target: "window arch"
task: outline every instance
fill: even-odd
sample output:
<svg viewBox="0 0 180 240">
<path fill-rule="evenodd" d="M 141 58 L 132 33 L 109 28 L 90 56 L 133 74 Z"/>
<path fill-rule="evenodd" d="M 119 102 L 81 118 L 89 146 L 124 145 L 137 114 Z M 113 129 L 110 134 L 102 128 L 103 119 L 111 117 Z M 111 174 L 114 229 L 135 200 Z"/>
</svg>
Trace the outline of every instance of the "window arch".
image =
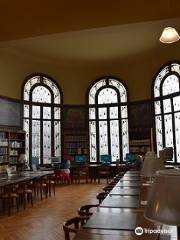
<svg viewBox="0 0 180 240">
<path fill-rule="evenodd" d="M 90 150 L 90 162 L 96 162 L 100 161 L 100 155 L 111 155 L 113 161 L 124 160 L 127 152 L 129 152 L 128 122 L 127 99 L 127 91 L 125 86 L 118 79 L 109 77 L 104 77 L 95 82 L 90 88 L 88 92 L 89 114 L 89 128 Z"/>
<path fill-rule="evenodd" d="M 28 77 L 23 86 L 23 127 L 26 132 L 26 154 L 29 161 L 31 162 L 32 158 L 38 158 L 40 164 L 45 164 L 50 162 L 50 156 L 61 156 L 61 113 L 62 95 L 58 85 L 54 80 L 47 76 L 43 74 L 35 74 Z"/>
<path fill-rule="evenodd" d="M 157 152 L 165 147 L 173 147 L 174 153 L 173 162 L 180 162 L 180 64 L 177 62 L 170 62 L 162 67 L 156 76 L 153 85 L 154 106 L 155 120 L 156 138 L 157 148 Z"/>
</svg>

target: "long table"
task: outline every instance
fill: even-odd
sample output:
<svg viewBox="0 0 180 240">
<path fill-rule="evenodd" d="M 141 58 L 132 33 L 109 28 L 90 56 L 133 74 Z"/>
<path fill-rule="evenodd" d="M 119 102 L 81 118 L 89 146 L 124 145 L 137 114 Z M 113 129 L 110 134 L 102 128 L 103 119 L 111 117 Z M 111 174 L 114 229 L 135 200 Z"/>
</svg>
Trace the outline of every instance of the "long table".
<svg viewBox="0 0 180 240">
<path fill-rule="evenodd" d="M 121 171 L 124 172 L 128 171 L 130 168 L 130 166 L 128 166 L 125 164 L 117 164 L 113 163 L 111 164 L 106 164 L 108 165 L 100 164 L 89 164 L 81 165 L 75 164 L 71 165 L 71 166 L 70 170 L 72 179 L 73 179 L 73 172 L 85 167 L 89 169 L 89 176 L 90 180 L 95 182 L 98 177 L 98 170 L 106 166 L 110 168 L 110 177 L 114 177 L 115 175 Z"/>
<path fill-rule="evenodd" d="M 29 181 L 46 176 L 54 174 L 54 171 L 38 171 L 34 172 L 28 171 L 26 172 L 22 172 L 18 174 L 14 174 L 14 175 L 8 177 L 7 175 L 1 176 L 0 179 L 0 187 L 4 187 L 8 185 L 19 184 L 17 183 Z"/>
<path fill-rule="evenodd" d="M 104 200 L 90 218 L 84 226 L 74 238 L 74 240 L 110 240 L 108 239 L 117 240 L 152 240 L 157 239 L 159 233 L 155 232 L 149 235 L 146 231 L 148 229 L 154 230 L 158 230 L 159 226 L 145 219 L 144 214 L 144 206 L 140 205 L 142 195 L 142 186 L 140 180 L 139 172 L 131 172 L 127 172 Z M 173 236 L 169 235 L 165 235 L 161 234 L 161 238 L 160 239 L 164 240 L 177 239 L 176 228 L 172 226 L 173 232 Z M 136 235 L 135 231 L 138 227 L 142 228 L 144 234 L 140 235 Z M 133 179 L 137 179 L 134 182 Z"/>
</svg>

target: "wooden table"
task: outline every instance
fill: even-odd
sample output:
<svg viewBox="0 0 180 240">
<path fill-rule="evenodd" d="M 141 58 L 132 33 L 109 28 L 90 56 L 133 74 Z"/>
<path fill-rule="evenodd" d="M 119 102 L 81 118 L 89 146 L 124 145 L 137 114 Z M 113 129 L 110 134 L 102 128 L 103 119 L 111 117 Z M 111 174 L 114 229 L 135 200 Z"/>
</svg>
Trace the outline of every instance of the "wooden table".
<svg viewBox="0 0 180 240">
<path fill-rule="evenodd" d="M 143 228 L 147 228 L 152 227 L 152 229 L 158 229 L 155 225 L 144 218 L 143 212 L 136 212 L 132 210 L 128 209 L 114 208 L 103 208 L 99 207 L 97 210 L 91 217 L 87 222 L 84 227 L 84 229 L 92 229 L 92 228 L 96 229 L 117 230 L 133 231 L 136 227 L 140 226 Z"/>
<path fill-rule="evenodd" d="M 108 195 L 103 201 L 100 205 L 100 207 L 117 208 L 138 208 L 140 207 L 139 198 L 140 197 L 130 196 L 126 196 L 112 195 Z"/>
<path fill-rule="evenodd" d="M 22 172 L 18 174 L 15 174 L 10 177 L 6 176 L 8 175 L 2 176 L 0 178 L 0 187 L 4 187 L 10 185 L 17 184 L 17 183 L 29 181 L 42 177 L 54 174 L 54 171 L 38 171 L 34 172 L 32 171 L 28 171 L 26 172 Z"/>
<path fill-rule="evenodd" d="M 130 177 L 126 176 L 128 177 L 123 176 L 120 180 L 120 182 L 129 181 L 134 181 L 132 182 L 141 181 L 141 177 L 137 176 L 128 176 Z"/>
<path fill-rule="evenodd" d="M 157 239 L 158 235 L 159 234 L 144 234 L 140 236 L 138 236 L 132 231 L 125 231 L 107 230 L 89 229 L 83 229 L 72 239 L 75 240 L 153 240 Z M 170 238 L 165 238 L 167 239 L 160 239 L 163 240 L 170 240 Z"/>
<path fill-rule="evenodd" d="M 140 173 L 138 172 L 131 172 L 129 171 L 125 173 L 124 176 L 140 176 Z"/>
<path fill-rule="evenodd" d="M 109 194 L 110 195 L 114 195 L 129 196 L 138 196 L 140 193 L 140 189 L 138 188 L 132 188 L 128 187 L 124 188 L 126 187 L 122 188 L 118 187 L 114 187 Z"/>
<path fill-rule="evenodd" d="M 141 182 L 139 181 L 120 181 L 114 186 L 117 187 L 138 187 L 138 189 L 141 185 Z"/>
<path fill-rule="evenodd" d="M 70 172 L 72 180 L 73 180 L 73 172 L 77 170 L 79 168 L 88 167 L 89 171 L 89 176 L 90 180 L 95 182 L 98 178 L 98 170 L 102 167 L 108 166 L 110 169 L 110 177 L 114 177 L 117 174 L 122 171 L 125 172 L 130 169 L 129 168 L 129 167 L 124 164 L 118 164 L 114 163 L 105 165 L 95 163 L 97 164 L 89 164 L 81 165 L 75 164 L 71 165 Z"/>
<path fill-rule="evenodd" d="M 140 203 L 139 193 L 140 193 L 140 181 L 134 182 L 128 182 L 120 180 L 117 185 L 119 185 L 118 187 L 116 186 L 104 200 L 90 218 L 84 226 L 82 230 L 75 236 L 74 240 L 154 240 L 158 238 L 158 233 L 149 234 L 145 233 L 146 229 L 157 230 L 158 228 L 155 224 L 151 222 L 144 218 L 144 211 Z M 140 226 L 144 231 L 142 235 L 135 235 L 135 229 Z M 170 240 L 172 236 L 168 235 L 162 235 L 161 233 L 160 240 Z M 136 178 L 140 178 L 136 176 L 130 176 L 124 177 L 129 179 Z M 178 238 L 172 238 L 174 240 Z M 133 187 L 136 186 L 136 188 Z"/>
</svg>

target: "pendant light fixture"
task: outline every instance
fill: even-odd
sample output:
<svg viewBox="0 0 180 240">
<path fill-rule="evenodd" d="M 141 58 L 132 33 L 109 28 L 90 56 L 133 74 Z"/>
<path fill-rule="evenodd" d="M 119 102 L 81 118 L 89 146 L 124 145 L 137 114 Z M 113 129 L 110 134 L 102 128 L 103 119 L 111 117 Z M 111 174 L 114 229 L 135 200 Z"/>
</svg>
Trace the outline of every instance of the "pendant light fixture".
<svg viewBox="0 0 180 240">
<path fill-rule="evenodd" d="M 163 31 L 160 38 L 159 37 L 160 42 L 167 44 L 177 42 L 180 38 L 180 37 L 176 29 L 172 27 L 165 27 Z"/>
</svg>

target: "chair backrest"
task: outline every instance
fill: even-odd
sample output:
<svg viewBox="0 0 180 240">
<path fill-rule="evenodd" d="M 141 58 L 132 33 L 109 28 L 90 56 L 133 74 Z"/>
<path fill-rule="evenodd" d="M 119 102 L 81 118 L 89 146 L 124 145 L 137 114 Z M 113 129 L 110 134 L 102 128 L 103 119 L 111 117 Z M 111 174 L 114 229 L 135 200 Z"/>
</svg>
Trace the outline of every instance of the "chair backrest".
<svg viewBox="0 0 180 240">
<path fill-rule="evenodd" d="M 100 205 L 99 204 L 95 204 L 93 205 L 87 205 L 81 206 L 78 210 L 78 214 L 81 216 L 87 216 L 88 217 L 92 215 L 94 213 L 89 211 L 91 210 L 89 209 L 96 208 Z"/>
<path fill-rule="evenodd" d="M 96 197 L 98 199 L 99 203 L 100 204 L 105 198 L 108 194 L 108 192 L 101 192 L 97 194 Z"/>
<path fill-rule="evenodd" d="M 110 170 L 111 170 L 110 166 L 102 166 L 104 165 L 98 167 L 98 174 L 110 174 Z"/>
<path fill-rule="evenodd" d="M 65 238 L 65 240 L 70 240 L 70 233 L 72 233 L 76 234 L 85 223 L 88 219 L 88 217 L 84 216 L 82 217 L 75 217 L 70 219 L 65 222 L 64 221 L 63 227 Z"/>
</svg>

